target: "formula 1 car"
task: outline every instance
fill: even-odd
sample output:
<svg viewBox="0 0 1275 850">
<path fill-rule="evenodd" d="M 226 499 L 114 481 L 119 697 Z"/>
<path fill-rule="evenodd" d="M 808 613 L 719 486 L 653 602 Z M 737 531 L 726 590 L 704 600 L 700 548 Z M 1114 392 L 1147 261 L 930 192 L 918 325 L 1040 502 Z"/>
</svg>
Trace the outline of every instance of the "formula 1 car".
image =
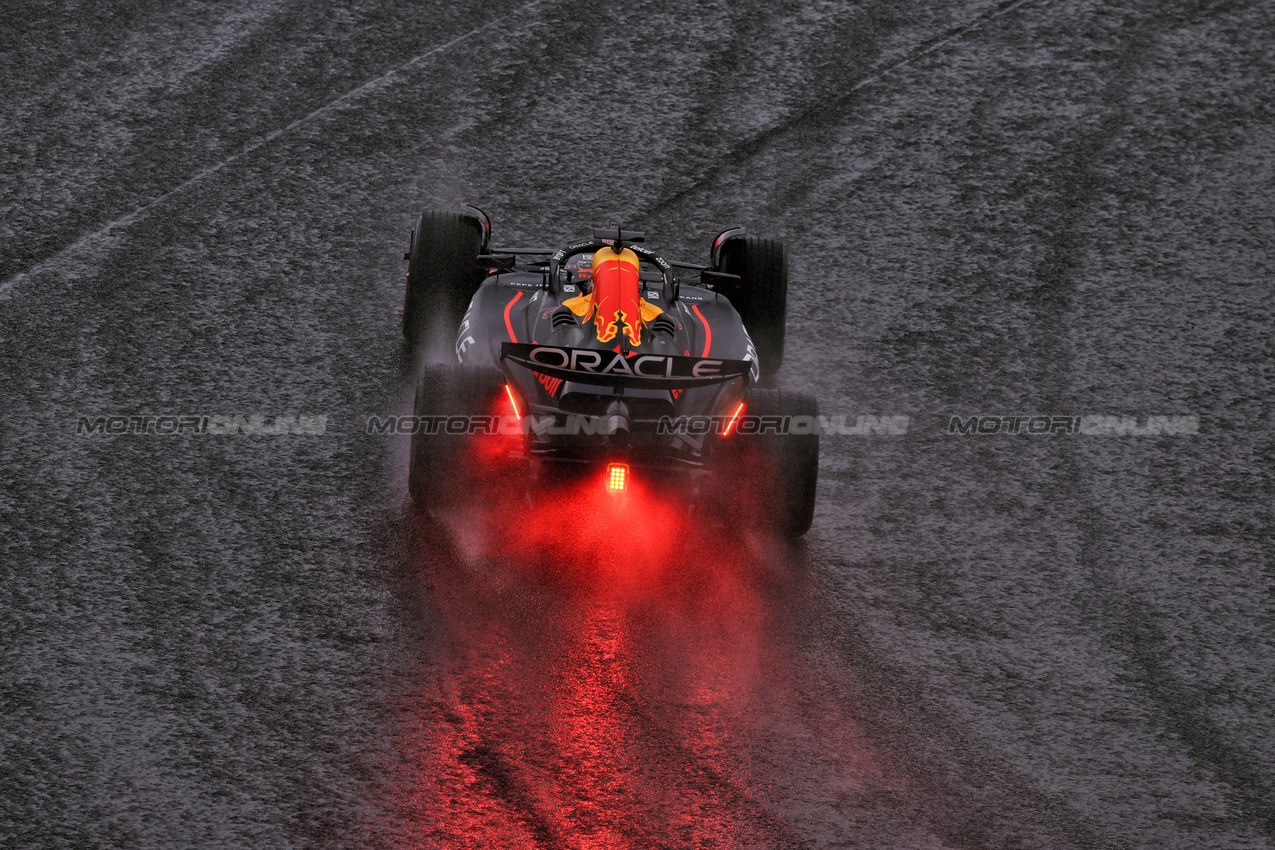
<svg viewBox="0 0 1275 850">
<path fill-rule="evenodd" d="M 592 237 L 560 248 L 491 247 L 491 222 L 483 211 L 470 206 L 459 212 L 425 211 L 411 234 L 402 330 L 409 345 L 421 345 L 434 327 L 455 330 L 454 364 L 424 367 L 416 390 L 409 485 L 416 506 L 433 514 L 464 506 L 473 493 L 500 477 L 533 500 L 551 482 L 570 480 L 618 494 L 633 484 L 654 488 L 740 523 L 788 536 L 804 535 L 812 523 L 818 463 L 818 405 L 812 397 L 766 386 L 783 361 L 788 270 L 783 244 L 733 228 L 716 236 L 707 266 L 670 261 L 644 245 L 644 234 L 615 227 L 593 229 Z"/>
</svg>

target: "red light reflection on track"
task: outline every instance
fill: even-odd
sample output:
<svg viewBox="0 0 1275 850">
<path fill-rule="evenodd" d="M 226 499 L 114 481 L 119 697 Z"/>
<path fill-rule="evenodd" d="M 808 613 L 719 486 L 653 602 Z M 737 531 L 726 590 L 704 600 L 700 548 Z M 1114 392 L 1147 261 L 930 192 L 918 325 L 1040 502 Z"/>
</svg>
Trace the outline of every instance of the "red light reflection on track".
<svg viewBox="0 0 1275 850">
<path fill-rule="evenodd" d="M 624 494 L 608 494 L 602 469 L 597 477 L 557 489 L 530 506 L 513 497 L 439 522 L 415 519 L 405 541 L 404 597 L 426 632 L 419 661 L 412 665 L 392 714 L 393 765 L 385 776 L 385 843 L 426 847 L 769 847 L 800 842 L 779 764 L 834 760 L 846 774 L 837 794 L 886 783 L 853 718 L 834 703 L 821 707 L 811 728 L 809 704 L 797 705 L 792 666 L 800 650 L 788 624 L 803 598 L 801 560 L 794 552 L 721 525 L 706 524 L 684 506 L 652 493 L 637 476 Z"/>
</svg>

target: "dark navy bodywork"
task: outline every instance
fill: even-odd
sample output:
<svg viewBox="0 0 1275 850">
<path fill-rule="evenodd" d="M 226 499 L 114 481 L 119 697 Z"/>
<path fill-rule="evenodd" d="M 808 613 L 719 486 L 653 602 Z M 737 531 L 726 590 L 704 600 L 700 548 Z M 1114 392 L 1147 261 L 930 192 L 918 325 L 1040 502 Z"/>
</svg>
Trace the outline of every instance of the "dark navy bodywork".
<svg viewBox="0 0 1275 850">
<path fill-rule="evenodd" d="M 687 267 L 685 283 L 676 268 L 646 248 L 625 244 L 640 255 L 641 298 L 664 312 L 642 327 L 640 345 L 632 346 L 622 333 L 605 343 L 598 340 L 593 323 L 573 313 L 563 302 L 589 292 L 592 253 L 610 242 L 583 242 L 558 251 L 495 252 L 485 257 L 493 265 L 472 299 L 460 325 L 454 350 L 459 364 L 502 369 L 520 415 L 536 417 L 543 426 L 529 430 L 528 452 L 545 460 L 585 463 L 622 456 L 639 467 L 692 471 L 702 467 L 711 442 L 704 434 L 672 433 L 668 425 L 680 417 L 716 417 L 718 432 L 738 408 L 758 375 L 757 354 L 740 317 L 728 299 L 712 288 L 711 274 Z M 600 353 L 575 359 L 612 365 L 608 382 L 584 369 L 541 369 L 527 364 L 528 344 L 547 352 L 536 362 L 556 362 L 560 351 L 595 351 Z M 627 380 L 628 366 L 657 371 L 672 368 L 669 358 L 675 358 L 679 373 L 702 372 L 717 377 L 713 382 Z M 623 428 L 615 428 L 614 416 L 623 413 Z"/>
</svg>

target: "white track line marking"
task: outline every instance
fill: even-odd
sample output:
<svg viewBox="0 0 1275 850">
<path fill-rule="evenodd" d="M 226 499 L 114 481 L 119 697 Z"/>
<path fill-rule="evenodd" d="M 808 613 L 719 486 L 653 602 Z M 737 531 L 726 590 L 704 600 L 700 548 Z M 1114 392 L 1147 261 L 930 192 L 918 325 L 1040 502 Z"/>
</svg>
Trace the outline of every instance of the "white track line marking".
<svg viewBox="0 0 1275 850">
<path fill-rule="evenodd" d="M 376 78 L 356 88 L 282 128 L 277 129 L 249 141 L 238 151 L 224 160 L 203 169 L 182 183 L 122 217 L 111 221 L 0 284 L 0 300 L 7 300 L 15 288 L 58 259 L 91 244 L 104 241 L 113 231 L 130 226 L 169 200 L 210 176 L 279 138 L 356 99 L 384 88 L 390 81 L 440 53 L 491 27 L 507 23 L 510 18 L 541 4 L 545 0 L 531 0 L 510 13 L 506 14 L 437 46 Z"/>
</svg>

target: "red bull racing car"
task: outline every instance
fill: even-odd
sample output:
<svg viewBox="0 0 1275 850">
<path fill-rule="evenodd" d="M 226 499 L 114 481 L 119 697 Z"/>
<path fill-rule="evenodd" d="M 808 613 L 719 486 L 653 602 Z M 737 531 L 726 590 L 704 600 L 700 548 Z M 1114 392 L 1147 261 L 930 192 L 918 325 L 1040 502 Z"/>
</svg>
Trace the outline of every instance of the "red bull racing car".
<svg viewBox="0 0 1275 850">
<path fill-rule="evenodd" d="M 454 335 L 454 363 L 424 367 L 416 391 L 409 484 L 415 505 L 434 514 L 459 506 L 500 480 L 521 498 L 536 498 L 560 481 L 619 494 L 632 486 L 651 487 L 737 522 L 792 536 L 806 533 L 812 522 L 818 462 L 818 407 L 813 397 L 770 387 L 783 359 L 788 268 L 782 243 L 730 228 L 713 241 L 707 266 L 670 261 L 645 245 L 642 233 L 615 228 L 594 228 L 592 237 L 561 248 L 492 247 L 490 219 L 472 206 L 460 212 L 426 211 L 411 236 L 402 328 L 409 345 Z"/>
</svg>

